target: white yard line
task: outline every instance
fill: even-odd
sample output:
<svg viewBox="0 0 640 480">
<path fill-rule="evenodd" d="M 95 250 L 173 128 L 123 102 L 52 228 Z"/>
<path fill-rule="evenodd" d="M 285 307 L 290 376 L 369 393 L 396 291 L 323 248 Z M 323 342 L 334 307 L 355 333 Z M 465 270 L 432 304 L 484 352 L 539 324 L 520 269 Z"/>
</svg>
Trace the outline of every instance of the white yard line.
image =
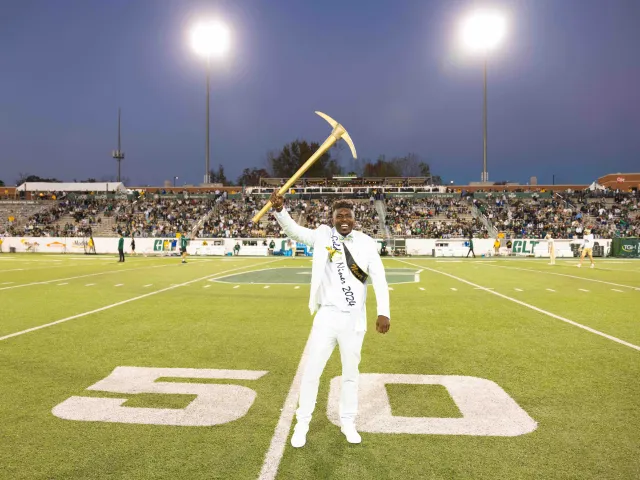
<svg viewBox="0 0 640 480">
<path fill-rule="evenodd" d="M 265 288 L 263 289 L 266 289 L 271 288 L 269 287 L 271 286 L 267 285 L 263 287 Z"/>
<path fill-rule="evenodd" d="M 90 283 L 85 285 L 86 287 L 96 285 L 92 283 Z"/>
<path fill-rule="evenodd" d="M 636 287 L 632 286 L 609 282 L 600 280 L 583 277 L 572 275 L 553 272 L 531 269 L 498 265 L 486 265 L 494 268 L 500 268 L 513 269 L 517 270 L 526 271 L 548 275 L 554 275 L 572 278 L 588 281 L 606 284 L 616 286 L 627 288 L 640 291 L 640 287 Z"/>
<path fill-rule="evenodd" d="M 232 288 L 236 289 L 240 287 L 240 286 L 241 285 L 237 285 Z"/>
<path fill-rule="evenodd" d="M 150 287 L 154 284 L 148 284 L 143 286 L 143 287 L 148 288 L 146 287 Z"/>
<path fill-rule="evenodd" d="M 422 291 L 425 291 L 425 288 L 421 287 L 418 288 Z"/>
<path fill-rule="evenodd" d="M 295 286 L 294 289 L 299 289 L 300 287 L 299 286 Z"/>
<path fill-rule="evenodd" d="M 114 285 L 114 287 L 120 287 L 124 285 L 125 284 L 118 284 Z"/>
<path fill-rule="evenodd" d="M 585 292 L 589 292 L 589 290 L 583 289 L 577 289 L 580 291 Z"/>
<path fill-rule="evenodd" d="M 264 262 L 260 262 L 259 264 L 248 265 L 212 274 L 192 280 L 173 286 L 168 287 L 122 301 L 96 309 L 58 320 L 47 324 L 41 325 L 0 337 L 0 341 L 42 329 L 62 323 L 106 310 L 138 300 L 171 290 L 214 277 L 221 274 L 229 272 L 253 267 L 264 264 Z M 281 260 L 277 259 L 266 263 L 272 263 Z"/>
<path fill-rule="evenodd" d="M 615 268 L 601 268 L 595 267 L 596 269 L 601 270 L 605 270 L 611 272 L 625 272 L 636 273 L 640 273 L 640 269 L 636 270 L 623 269 Z M 598 264 L 600 263 L 599 261 Z"/>
<path fill-rule="evenodd" d="M 523 290 L 518 288 L 514 288 L 515 290 L 519 292 L 523 292 Z"/>
<path fill-rule="evenodd" d="M 640 351 L 640 346 L 630 343 L 618 338 L 599 331 L 587 326 L 552 313 L 516 299 L 483 287 L 464 279 L 442 271 L 425 267 L 425 269 L 454 279 L 461 282 L 486 291 L 491 294 L 502 298 L 556 319 L 585 330 L 589 332 L 603 337 L 631 348 Z M 421 266 L 402 260 L 398 260 L 398 261 L 419 267 Z"/>
<path fill-rule="evenodd" d="M 457 288 L 451 287 L 452 292 L 453 291 L 457 291 Z"/>
<path fill-rule="evenodd" d="M 203 286 L 203 288 L 207 288 L 211 287 L 211 284 L 206 284 L 208 285 Z"/>
<path fill-rule="evenodd" d="M 555 292 L 555 290 L 553 289 L 547 288 L 546 290 L 551 292 Z"/>
<path fill-rule="evenodd" d="M 266 454 L 258 480 L 272 480 L 276 477 L 280 462 L 283 456 L 285 447 L 295 412 L 300 388 L 301 379 L 307 359 L 310 342 L 311 334 L 310 334 L 305 345 L 300 362 L 297 369 L 289 391 L 286 398 L 268 450 Z"/>
<path fill-rule="evenodd" d="M 24 271 L 26 269 L 22 268 L 16 268 L 18 269 L 1 270 L 0 269 L 0 274 L 8 272 L 20 271 Z M 44 267 L 47 268 L 51 268 L 49 267 Z"/>
<path fill-rule="evenodd" d="M 144 269 L 159 268 L 171 266 L 175 266 L 177 264 L 166 264 L 164 265 L 156 265 L 144 267 L 129 268 L 113 270 L 88 274 L 71 277 L 62 278 L 45 281 L 14 285 L 9 287 L 1 287 L 0 291 L 25 287 L 36 285 L 44 285 L 61 281 L 72 280 L 94 276 L 116 273 L 128 272 L 138 270 Z"/>
<path fill-rule="evenodd" d="M 624 291 L 616 289 L 610 289 L 613 291 L 621 293 L 624 293 Z"/>
</svg>

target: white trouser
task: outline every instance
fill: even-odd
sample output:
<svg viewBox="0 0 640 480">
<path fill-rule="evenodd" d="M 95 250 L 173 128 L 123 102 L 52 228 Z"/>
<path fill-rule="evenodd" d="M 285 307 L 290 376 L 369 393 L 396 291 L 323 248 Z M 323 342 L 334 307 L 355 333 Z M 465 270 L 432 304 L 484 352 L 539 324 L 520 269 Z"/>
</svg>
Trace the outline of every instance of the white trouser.
<svg viewBox="0 0 640 480">
<path fill-rule="evenodd" d="M 322 306 L 315 317 L 310 337 L 309 351 L 301 382 L 299 401 L 299 407 L 296 412 L 297 422 L 303 424 L 309 424 L 316 402 L 320 377 L 337 343 L 339 347 L 342 365 L 342 376 L 339 412 L 342 424 L 353 423 L 357 414 L 358 404 L 358 380 L 359 372 L 358 368 L 361 356 L 361 348 L 365 332 L 355 332 L 354 318 L 347 312 L 343 312 L 334 307 Z"/>
</svg>

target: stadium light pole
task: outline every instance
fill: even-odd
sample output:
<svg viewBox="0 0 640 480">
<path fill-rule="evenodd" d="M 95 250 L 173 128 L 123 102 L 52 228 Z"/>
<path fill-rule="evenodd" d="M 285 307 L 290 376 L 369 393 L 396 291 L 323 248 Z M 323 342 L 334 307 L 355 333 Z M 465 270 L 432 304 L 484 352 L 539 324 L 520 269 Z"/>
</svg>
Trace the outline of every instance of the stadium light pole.
<svg viewBox="0 0 640 480">
<path fill-rule="evenodd" d="M 200 55 L 206 58 L 207 63 L 206 80 L 206 128 L 205 163 L 205 168 L 204 183 L 209 185 L 210 181 L 210 89 L 211 61 L 212 57 L 222 57 L 228 49 L 229 43 L 229 31 L 226 25 L 219 21 L 208 21 L 196 25 L 191 32 L 191 43 L 194 50 Z"/>
<path fill-rule="evenodd" d="M 173 185 L 175 188 L 176 184 L 176 180 L 180 177 L 177 176 L 174 176 L 173 181 Z"/>
<path fill-rule="evenodd" d="M 464 19 L 461 30 L 463 43 L 471 51 L 479 53 L 483 55 L 484 70 L 483 73 L 483 170 L 481 178 L 481 182 L 488 182 L 487 159 L 487 61 L 488 53 L 496 48 L 504 38 L 506 30 L 506 21 L 504 16 L 498 12 L 489 10 L 479 10 L 474 12 Z"/>
<path fill-rule="evenodd" d="M 117 182 L 120 183 L 121 181 L 121 161 L 124 160 L 125 156 L 124 152 L 121 149 L 121 110 L 119 107 L 118 112 L 118 149 L 112 151 L 112 156 L 118 163 L 118 169 Z"/>
</svg>

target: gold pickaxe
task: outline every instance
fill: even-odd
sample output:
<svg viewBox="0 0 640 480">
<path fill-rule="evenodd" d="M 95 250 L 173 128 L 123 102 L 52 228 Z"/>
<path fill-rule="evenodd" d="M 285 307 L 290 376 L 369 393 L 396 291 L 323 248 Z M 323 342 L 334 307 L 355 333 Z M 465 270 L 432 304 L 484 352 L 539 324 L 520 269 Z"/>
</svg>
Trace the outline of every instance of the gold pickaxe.
<svg viewBox="0 0 640 480">
<path fill-rule="evenodd" d="M 355 147 L 349 135 L 343 126 L 327 115 L 321 112 L 318 111 L 314 112 L 324 119 L 334 128 L 330 135 L 319 148 L 298 170 L 278 191 L 279 196 L 285 194 L 289 189 L 313 164 L 318 159 L 336 142 L 341 138 L 344 139 L 349 146 L 354 159 L 357 158 Z M 270 209 L 273 204 L 269 200 L 266 205 L 253 217 L 252 222 L 257 223 L 264 214 Z"/>
</svg>

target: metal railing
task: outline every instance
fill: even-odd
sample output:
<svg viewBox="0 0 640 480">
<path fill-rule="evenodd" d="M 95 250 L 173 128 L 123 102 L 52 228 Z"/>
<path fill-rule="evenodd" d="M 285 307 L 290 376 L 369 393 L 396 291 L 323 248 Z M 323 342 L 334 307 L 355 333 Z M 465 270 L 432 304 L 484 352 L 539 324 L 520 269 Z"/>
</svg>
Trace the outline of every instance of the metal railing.
<svg viewBox="0 0 640 480">
<path fill-rule="evenodd" d="M 473 217 L 480 220 L 487 231 L 492 238 L 496 238 L 499 233 L 497 229 L 484 213 L 483 214 L 476 205 L 472 203 L 471 206 L 471 210 Z"/>
</svg>

